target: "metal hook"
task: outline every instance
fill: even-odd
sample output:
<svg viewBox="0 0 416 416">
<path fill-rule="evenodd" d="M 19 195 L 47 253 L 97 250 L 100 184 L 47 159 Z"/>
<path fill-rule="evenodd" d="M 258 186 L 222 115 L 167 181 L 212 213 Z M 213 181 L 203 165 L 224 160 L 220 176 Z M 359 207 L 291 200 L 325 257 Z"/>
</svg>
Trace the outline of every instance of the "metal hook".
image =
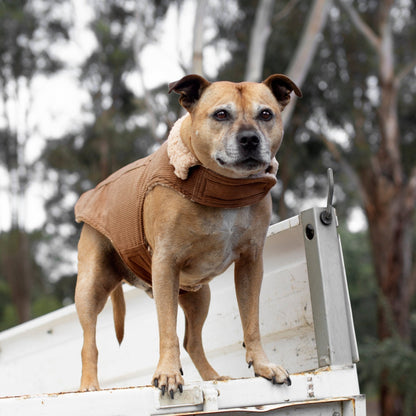
<svg viewBox="0 0 416 416">
<path fill-rule="evenodd" d="M 330 168 L 327 169 L 328 187 L 327 206 L 325 210 L 321 212 L 320 216 L 321 222 L 325 225 L 330 225 L 332 222 L 332 205 L 334 189 L 334 183 L 333 170 Z"/>
</svg>

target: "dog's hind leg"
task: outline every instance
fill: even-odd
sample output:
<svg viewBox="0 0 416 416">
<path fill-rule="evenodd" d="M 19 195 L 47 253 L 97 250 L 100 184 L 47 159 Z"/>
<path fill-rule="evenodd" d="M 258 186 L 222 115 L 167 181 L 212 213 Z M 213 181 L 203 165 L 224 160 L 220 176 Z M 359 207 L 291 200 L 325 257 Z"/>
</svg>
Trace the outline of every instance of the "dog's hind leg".
<svg viewBox="0 0 416 416">
<path fill-rule="evenodd" d="M 197 292 L 187 292 L 179 296 L 179 302 L 185 314 L 185 324 L 184 347 L 190 356 L 194 364 L 201 376 L 203 380 L 215 380 L 228 379 L 228 377 L 221 377 L 208 362 L 203 348 L 202 337 L 202 329 L 207 316 L 210 302 L 210 289 L 207 283 L 200 288 Z"/>
<path fill-rule="evenodd" d="M 86 391 L 99 390 L 99 385 L 97 375 L 97 370 L 98 352 L 96 344 L 96 329 L 97 317 L 104 307 L 109 295 L 121 284 L 120 280 L 112 269 L 109 263 L 109 251 L 104 249 L 106 244 L 105 237 L 90 227 L 84 226 L 79 243 L 78 260 L 78 275 L 75 294 L 75 302 L 77 311 L 82 328 L 84 338 L 81 356 L 82 358 L 82 373 L 80 391 Z"/>
</svg>

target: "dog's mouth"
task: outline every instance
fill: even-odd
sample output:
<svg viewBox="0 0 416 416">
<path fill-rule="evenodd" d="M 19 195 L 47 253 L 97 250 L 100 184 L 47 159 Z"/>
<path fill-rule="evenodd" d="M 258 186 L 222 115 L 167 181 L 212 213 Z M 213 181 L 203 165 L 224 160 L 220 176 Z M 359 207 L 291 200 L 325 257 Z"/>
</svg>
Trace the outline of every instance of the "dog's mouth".
<svg viewBox="0 0 416 416">
<path fill-rule="evenodd" d="M 249 157 L 241 160 L 231 162 L 231 163 L 224 161 L 222 158 L 218 157 L 216 159 L 219 165 L 223 167 L 247 171 L 256 171 L 262 169 L 267 169 L 268 163 L 263 160 L 258 159 L 253 157 Z"/>
</svg>

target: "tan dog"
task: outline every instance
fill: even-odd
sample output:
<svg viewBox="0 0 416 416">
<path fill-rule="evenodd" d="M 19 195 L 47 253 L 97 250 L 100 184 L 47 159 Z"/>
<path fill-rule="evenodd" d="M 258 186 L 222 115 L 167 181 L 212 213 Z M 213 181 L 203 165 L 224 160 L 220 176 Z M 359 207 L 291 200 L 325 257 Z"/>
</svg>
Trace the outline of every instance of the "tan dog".
<svg viewBox="0 0 416 416">
<path fill-rule="evenodd" d="M 170 90 L 180 94 L 180 102 L 189 113 L 173 127 L 167 148 L 175 185 L 156 182 L 145 190 L 142 211 L 133 210 L 134 217 L 125 218 L 128 203 L 123 202 L 130 192 L 117 183 L 120 177 L 131 178 L 130 190 L 137 188 L 136 175 L 143 168 L 132 164 L 118 172 L 81 198 L 76 207 L 77 221 L 85 221 L 78 247 L 79 269 L 75 298 L 76 306 L 84 334 L 81 390 L 99 390 L 97 375 L 97 350 L 95 336 L 97 317 L 111 294 L 116 331 L 119 342 L 123 339 L 125 307 L 121 285 L 123 281 L 145 288 L 153 294 L 157 309 L 160 343 L 160 357 L 152 383 L 171 396 L 183 386 L 179 344 L 176 331 L 178 302 L 185 313 L 186 323 L 184 346 L 204 381 L 222 379 L 208 362 L 203 349 L 201 331 L 207 315 L 210 299 L 209 281 L 235 262 L 235 285 L 243 329 L 247 363 L 253 367 L 255 374 L 277 383 L 291 384 L 287 370 L 269 362 L 261 345 L 259 327 L 259 297 L 263 271 L 262 251 L 271 217 L 271 197 L 269 192 L 278 165 L 274 158 L 283 138 L 281 112 L 287 104 L 293 90 L 300 98 L 301 92 L 291 80 L 283 75 L 272 75 L 262 83 L 209 82 L 198 75 L 189 75 L 170 85 Z M 210 175 L 198 197 L 195 186 L 189 194 L 177 190 L 176 183 L 186 185 L 199 173 Z M 127 229 L 142 230 L 147 250 L 140 260 L 135 259 L 137 252 L 127 233 Z M 104 216 L 117 228 L 115 237 L 101 222 Z M 212 175 L 226 184 L 211 189 Z M 115 194 L 116 209 L 103 200 Z M 145 271 L 146 257 L 151 271 L 151 288 Z M 82 214 L 90 205 L 90 216 Z M 208 194 L 219 191 L 220 197 Z"/>
</svg>

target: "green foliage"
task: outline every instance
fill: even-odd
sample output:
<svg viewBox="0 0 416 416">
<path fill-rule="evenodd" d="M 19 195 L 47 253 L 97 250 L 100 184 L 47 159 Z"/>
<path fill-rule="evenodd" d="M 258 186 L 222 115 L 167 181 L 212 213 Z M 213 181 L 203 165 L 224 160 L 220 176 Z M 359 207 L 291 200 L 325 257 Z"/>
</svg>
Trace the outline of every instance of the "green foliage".
<svg viewBox="0 0 416 416">
<path fill-rule="evenodd" d="M 28 249 L 30 262 L 30 276 L 31 280 L 29 298 L 31 315 L 30 318 L 34 318 L 57 309 L 69 303 L 72 303 L 76 280 L 74 275 L 64 276 L 57 282 L 51 282 L 48 278 L 46 270 L 46 263 L 41 267 L 38 260 L 35 258 L 39 245 L 44 244 L 45 236 L 42 232 L 37 232 L 27 233 L 20 230 L 13 229 L 8 232 L 0 233 L 0 331 L 19 324 L 19 317 L 16 300 L 12 290 L 22 291 L 26 286 L 22 286 L 23 274 L 21 268 L 24 264 L 24 258 L 22 252 L 22 246 L 20 242 L 23 232 L 29 243 Z"/>
<path fill-rule="evenodd" d="M 32 305 L 33 317 L 38 317 L 46 314 L 62 307 L 62 302 L 60 302 L 58 298 L 53 294 L 40 294 L 35 300 Z"/>
<path fill-rule="evenodd" d="M 5 304 L 0 319 L 0 330 L 4 330 L 10 328 L 19 324 L 19 320 L 18 315 L 16 309 L 16 308 L 9 300 L 9 302 Z"/>
<path fill-rule="evenodd" d="M 11 298 L 10 287 L 2 277 L 0 272 L 0 331 L 8 328 L 17 324 L 18 320 L 17 314 L 15 309 L 11 302 Z"/>
<path fill-rule="evenodd" d="M 20 298 L 28 296 L 30 318 L 40 316 L 41 311 L 50 311 L 62 306 L 67 293 L 55 291 L 53 286 L 48 280 L 44 270 L 39 264 L 35 256 L 39 244 L 43 241 L 44 237 L 42 233 L 38 232 L 28 233 L 18 229 L 13 229 L 8 232 L 0 233 L 0 330 L 13 326 L 20 322 L 22 317 L 19 312 Z"/>
<path fill-rule="evenodd" d="M 370 247 L 366 231 L 354 233 L 349 232 L 345 226 L 341 226 L 339 231 L 341 236 L 342 245 L 350 296 L 355 323 L 357 340 L 360 345 L 366 342 L 369 337 L 375 338 L 377 335 L 377 307 L 378 303 L 377 288 L 377 283 L 375 279 Z"/>
<path fill-rule="evenodd" d="M 404 403 L 403 416 L 413 416 L 416 403 L 416 350 L 400 337 L 392 337 L 381 341 L 374 339 L 368 339 L 367 342 L 360 346 L 361 359 L 360 370 L 360 377 L 361 383 L 372 385 L 380 383 L 382 379 L 392 389 L 400 394 L 404 399 Z"/>
</svg>

